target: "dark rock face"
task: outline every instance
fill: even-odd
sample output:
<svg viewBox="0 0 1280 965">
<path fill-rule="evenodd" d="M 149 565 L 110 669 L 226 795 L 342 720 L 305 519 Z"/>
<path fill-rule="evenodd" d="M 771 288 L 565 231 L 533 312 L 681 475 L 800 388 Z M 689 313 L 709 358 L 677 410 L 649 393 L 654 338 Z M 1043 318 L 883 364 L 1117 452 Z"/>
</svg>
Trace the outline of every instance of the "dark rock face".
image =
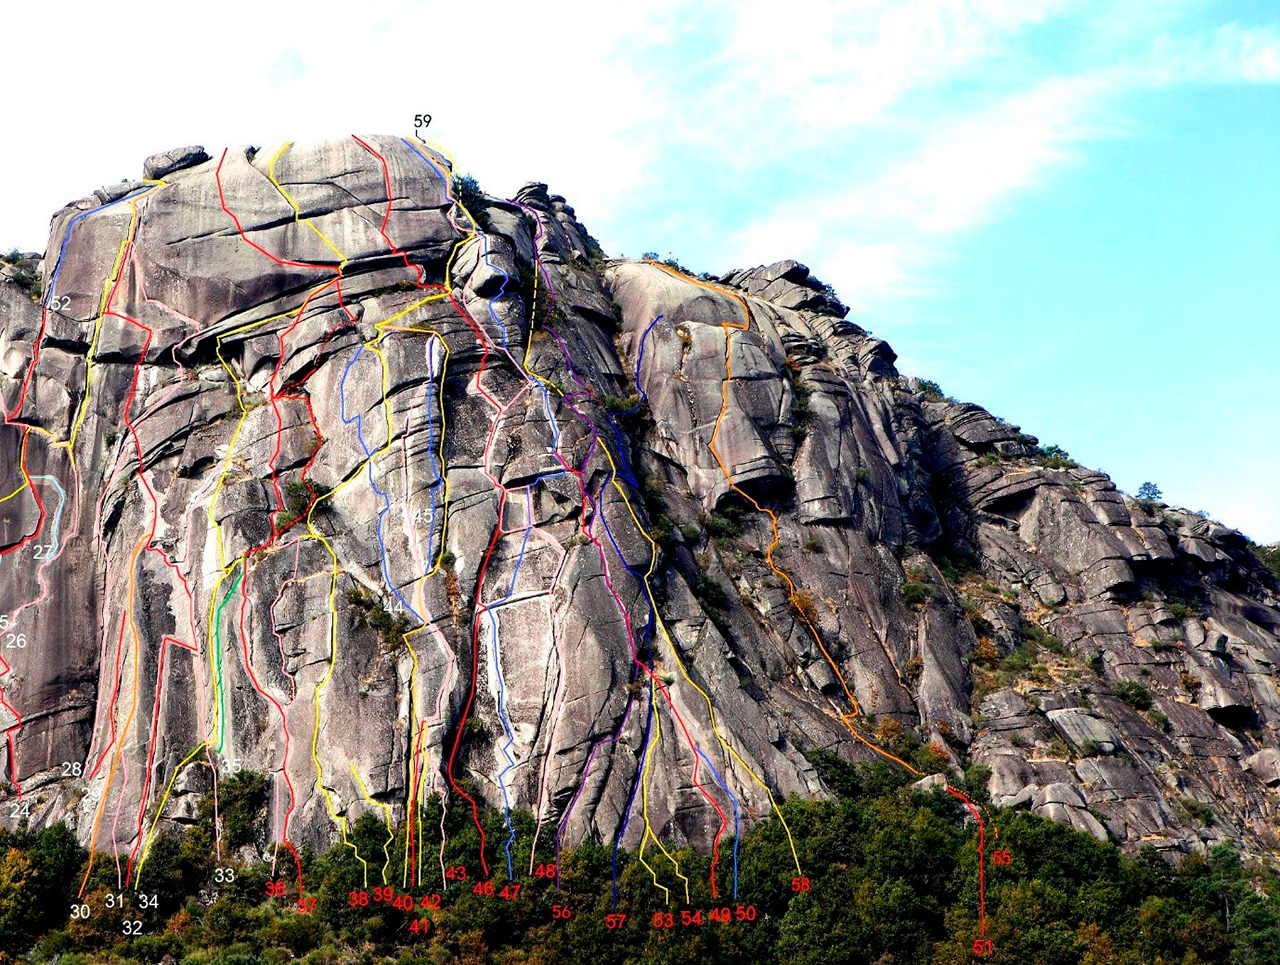
<svg viewBox="0 0 1280 965">
<path fill-rule="evenodd" d="M 209 156 L 203 147 L 196 145 L 176 148 L 150 156 L 144 162 L 144 179 L 149 180 L 161 179 L 181 169 L 194 166 L 209 160 Z M 104 202 L 111 199 L 103 198 Z"/>
<path fill-rule="evenodd" d="M 1127 498 L 1102 474 L 1043 456 L 1033 440 L 975 405 L 929 400 L 896 373 L 891 348 L 844 318 L 846 308 L 795 261 L 728 274 L 710 284 L 655 264 L 606 260 L 566 202 L 537 183 L 485 207 L 481 234 L 453 198 L 443 158 L 390 137 L 210 158 L 192 148 L 148 159 L 146 182 L 108 187 L 58 213 L 44 266 L 43 308 L 15 284 L 0 284 L 0 493 L 0 648 L 0 764 L 0 820 L 13 820 L 20 799 L 37 823 L 67 818 L 85 841 L 139 858 L 156 823 L 187 817 L 214 776 L 243 766 L 270 775 L 273 841 L 325 846 L 363 811 L 397 819 L 432 794 L 534 811 L 540 836 L 710 843 L 732 823 L 762 819 L 784 795 L 827 793 L 804 753 L 825 748 L 857 760 L 875 755 L 858 735 L 906 756 L 914 738 L 952 767 L 986 764 L 993 798 L 1126 843 L 1182 851 L 1225 839 L 1260 854 L 1275 843 L 1280 590 L 1239 534 L 1192 514 Z"/>
</svg>

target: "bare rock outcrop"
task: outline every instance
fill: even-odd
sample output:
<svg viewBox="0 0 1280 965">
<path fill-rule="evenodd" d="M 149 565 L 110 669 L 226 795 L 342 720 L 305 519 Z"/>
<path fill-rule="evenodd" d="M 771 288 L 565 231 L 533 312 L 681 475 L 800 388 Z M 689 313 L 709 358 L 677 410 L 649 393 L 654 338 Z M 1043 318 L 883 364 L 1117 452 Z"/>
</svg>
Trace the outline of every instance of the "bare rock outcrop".
<svg viewBox="0 0 1280 965">
<path fill-rule="evenodd" d="M 834 293 L 795 261 L 700 278 L 662 264 L 607 259 L 563 198 L 531 183 L 509 200 L 457 197 L 446 159 L 410 142 L 378 136 L 265 152 L 170 151 L 147 160 L 145 180 L 102 189 L 56 215 L 37 305 L 14 279 L 0 278 L 0 508 L 0 820 L 68 821 L 95 847 L 141 856 L 156 826 L 189 817 L 214 780 L 242 767 L 269 775 L 272 841 L 323 847 L 364 811 L 399 820 L 431 799 L 532 811 L 538 834 L 571 844 L 591 837 L 636 846 L 644 835 L 703 845 L 767 815 L 784 796 L 828 793 L 807 755 L 825 749 L 858 761 L 874 756 L 864 737 L 927 772 L 986 766 L 993 803 L 1025 808 L 1126 845 L 1185 850 L 1224 840 L 1261 855 L 1275 846 L 1280 588 L 1240 534 L 1192 513 L 1138 500 L 976 405 L 949 401 L 897 373 L 892 348 L 852 322 Z"/>
</svg>

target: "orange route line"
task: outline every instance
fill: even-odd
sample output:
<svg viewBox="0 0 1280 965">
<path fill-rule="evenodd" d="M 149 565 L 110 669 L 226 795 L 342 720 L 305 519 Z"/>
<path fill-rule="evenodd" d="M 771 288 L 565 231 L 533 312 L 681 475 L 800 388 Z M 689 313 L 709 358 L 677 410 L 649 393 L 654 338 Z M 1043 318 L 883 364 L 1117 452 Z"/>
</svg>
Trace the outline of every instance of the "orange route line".
<svg viewBox="0 0 1280 965">
<path fill-rule="evenodd" d="M 725 361 L 725 379 L 722 383 L 722 403 L 709 444 L 709 449 L 732 490 L 748 502 L 759 512 L 769 517 L 773 538 L 766 550 L 766 562 L 774 573 L 785 581 L 789 591 L 789 600 L 795 603 L 797 592 L 793 579 L 774 563 L 773 554 L 781 540 L 777 515 L 740 488 L 715 446 L 728 405 L 728 391 L 732 379 L 731 332 L 749 332 L 751 324 L 751 312 L 746 300 L 737 293 L 685 275 L 652 259 L 645 259 L 647 263 L 682 281 L 731 298 L 741 306 L 745 319 L 740 323 L 729 320 L 720 323 L 726 338 Z M 816 627 L 800 608 L 793 605 L 793 610 L 807 629 L 835 674 L 854 713 L 840 715 L 840 719 L 852 736 L 875 753 L 900 765 L 914 775 L 924 777 L 924 772 L 867 739 L 851 722 L 861 714 L 860 706 L 840 668 L 827 649 Z M 984 826 L 980 814 L 969 798 L 948 782 L 945 791 L 962 801 L 977 821 L 979 830 L 980 933 L 985 935 L 985 903 L 983 863 Z"/>
</svg>

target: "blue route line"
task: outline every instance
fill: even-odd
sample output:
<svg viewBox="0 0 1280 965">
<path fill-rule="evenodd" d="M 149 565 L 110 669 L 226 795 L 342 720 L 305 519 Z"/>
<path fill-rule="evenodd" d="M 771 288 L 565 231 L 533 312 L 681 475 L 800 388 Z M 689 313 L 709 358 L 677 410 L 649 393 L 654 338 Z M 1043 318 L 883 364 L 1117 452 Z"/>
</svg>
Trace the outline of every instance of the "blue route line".
<svg viewBox="0 0 1280 965">
<path fill-rule="evenodd" d="M 606 419 L 614 433 L 619 459 L 621 463 L 621 477 L 634 488 L 639 489 L 639 484 L 630 465 L 622 430 L 608 409 L 602 407 Z M 645 343 L 651 331 L 665 315 L 659 313 L 646 328 L 640 340 L 634 380 L 641 402 L 617 414 L 625 416 L 637 413 L 646 397 L 641 388 L 639 380 L 640 367 L 643 361 Z"/>
<path fill-rule="evenodd" d="M 44 303 L 46 308 L 55 294 L 57 281 L 63 266 L 65 252 L 71 237 L 72 229 L 81 221 L 91 215 L 96 214 L 114 206 L 133 199 L 150 190 L 155 186 L 145 186 L 137 191 L 123 196 L 115 200 L 88 210 L 76 216 L 68 223 L 54 270 L 50 278 L 49 288 Z"/>
<path fill-rule="evenodd" d="M 507 340 L 509 331 L 495 310 L 494 303 L 505 294 L 510 277 L 503 269 L 492 262 L 489 238 L 484 232 L 476 232 L 482 243 L 482 257 L 487 265 L 503 276 L 498 293 L 487 300 L 488 312 L 502 334 L 502 351 L 525 379 L 542 393 L 549 424 L 553 433 L 554 449 L 558 452 L 560 440 L 558 425 L 553 414 L 550 392 L 545 382 L 535 378 L 514 360 L 510 352 Z M 645 738 L 643 746 L 647 749 L 654 710 L 654 664 L 651 644 L 656 617 L 656 612 L 653 604 L 646 593 L 646 602 L 650 611 L 645 630 L 645 647 L 649 651 L 650 697 L 645 729 Z M 739 803 L 736 797 L 702 751 L 698 749 L 697 754 L 709 765 L 717 783 L 733 802 L 735 815 L 734 876 L 734 893 L 736 898 L 738 882 L 738 848 L 737 835 L 739 824 Z M 612 856 L 612 872 L 613 900 L 615 908 L 617 903 L 617 853 L 628 823 L 638 788 L 641 768 L 637 773 L 630 795 L 622 826 L 616 838 Z M 606 419 L 613 430 L 624 472 L 621 477 L 635 488 L 639 488 L 626 456 L 620 429 L 610 414 L 605 410 Z M 644 344 L 649 334 L 663 316 L 659 314 L 647 327 L 642 336 L 637 359 L 635 382 L 641 402 L 620 414 L 631 414 L 638 410 L 641 404 L 647 400 L 647 396 L 640 384 L 639 370 L 644 354 Z M 608 521 L 601 508 L 599 515 L 619 560 L 631 576 L 644 580 L 644 574 L 631 567 L 622 552 L 609 526 Z M 403 142 L 429 166 L 445 184 L 449 183 L 448 176 L 410 140 L 402 138 Z M 513 736 L 506 716 L 500 669 L 498 668 L 500 688 L 499 711 L 510 738 L 506 748 L 513 746 Z M 590 419 L 576 409 L 566 396 L 563 401 L 575 412 L 593 434 L 593 444 L 598 441 L 598 431 Z M 507 844 L 509 875 L 511 870 L 510 846 L 514 838 L 514 829 L 511 823 L 508 809 L 506 821 L 510 834 Z M 618 474 L 611 469 L 594 501 L 598 503 L 600 496 Z M 539 476 L 537 482 L 566 474 L 566 470 L 562 468 L 559 472 Z M 501 783 L 501 777 L 509 767 L 499 773 L 499 783 L 504 795 L 504 807 L 507 802 L 506 789 Z M 561 347 L 566 351 L 566 361 L 573 376 L 572 362 L 567 356 L 567 350 L 561 341 Z M 495 667 L 498 662 L 495 626 Z M 584 465 L 579 470 L 580 474 L 585 472 L 585 458 Z M 504 748 L 504 756 L 511 760 Z M 524 546 L 522 545 L 521 558 L 523 558 Z M 567 812 L 561 824 L 568 816 Z"/>
<path fill-rule="evenodd" d="M 377 515 L 376 532 L 380 548 L 384 580 L 394 596 L 420 622 L 424 622 L 417 612 L 393 584 L 389 569 L 389 563 L 383 533 L 383 524 L 385 516 L 391 507 L 391 502 L 387 494 L 377 485 L 373 471 L 373 454 L 363 438 L 363 417 L 358 413 L 351 418 L 347 418 L 345 402 L 345 388 L 347 379 L 352 368 L 362 355 L 365 348 L 362 343 L 346 365 L 340 380 L 340 417 L 344 424 L 355 424 L 357 437 L 366 457 L 366 467 L 371 488 L 383 500 L 383 507 Z"/>
<path fill-rule="evenodd" d="M 489 622 L 491 631 L 493 666 L 498 685 L 498 709 L 508 741 L 502 748 L 502 752 L 508 763 L 498 774 L 498 782 L 504 801 L 504 820 L 510 833 L 505 848 L 509 879 L 514 879 L 511 848 L 515 838 L 515 830 L 510 818 L 510 801 L 503 778 L 517 764 L 508 751 L 514 746 L 514 732 L 505 711 L 505 686 L 500 664 L 498 637 L 499 633 L 498 618 L 494 610 L 509 600 L 514 595 L 519 571 L 524 558 L 530 534 L 532 530 L 532 488 L 526 488 L 526 524 L 520 549 L 512 575 L 508 591 L 503 597 L 485 605 L 484 613 Z"/>
<path fill-rule="evenodd" d="M 541 393 L 553 441 L 552 452 L 558 451 L 561 437 L 559 428 L 553 413 L 550 391 L 543 381 L 532 377 L 512 356 L 508 342 L 508 330 L 495 308 L 495 302 L 507 293 L 510 275 L 493 261 L 489 237 L 483 232 L 477 231 L 485 264 L 503 276 L 498 292 L 487 300 L 486 306 L 490 315 L 501 334 L 502 353 L 524 379 Z M 497 707 L 507 740 L 501 751 L 509 763 L 497 775 L 504 802 L 504 821 L 509 833 L 505 848 L 509 877 L 514 878 L 511 850 L 515 837 L 515 828 L 511 819 L 509 797 L 503 781 L 504 776 L 516 763 L 509 752 L 514 745 L 514 731 L 506 714 L 505 701 L 505 683 L 501 671 L 497 619 L 490 614 L 494 668 L 499 686 Z M 451 179 L 409 139 L 401 139 L 448 187 Z M 501 602 L 509 598 L 514 592 L 516 576 L 524 556 L 532 524 L 531 509 L 528 513 L 528 522 L 510 589 Z M 527 499 L 531 501 L 532 485 L 567 474 L 567 470 L 562 466 L 557 471 L 540 475 L 526 487 Z M 487 615 L 495 604 L 489 604 L 484 610 Z"/>
<path fill-rule="evenodd" d="M 717 784 L 733 802 L 735 821 L 735 836 L 733 857 L 734 867 L 734 898 L 737 896 L 739 872 L 738 854 L 740 811 L 738 799 L 704 753 L 698 748 L 697 753 L 709 766 Z M 616 838 L 613 853 L 613 898 L 615 908 L 617 903 L 617 852 L 628 822 L 640 776 L 638 770 L 628 803 L 622 828 Z M 635 373 L 635 384 L 642 401 L 647 401 L 647 395 L 640 383 L 640 367 L 643 360 L 644 345 L 649 333 L 663 317 L 660 313 L 647 327 L 640 342 Z M 618 556 L 629 573 L 643 581 L 646 576 L 631 566 L 625 559 L 609 524 L 607 514 L 600 513 L 606 533 Z M 652 599 L 645 593 L 645 600 L 649 609 L 649 619 L 646 628 L 646 646 L 650 646 L 649 667 L 652 675 L 653 669 L 653 655 L 651 647 L 652 632 L 657 616 Z M 654 683 L 650 679 L 650 716 L 652 711 Z M 648 738 L 648 724 L 646 724 L 646 747 Z M 638 404 L 630 412 L 639 408 Z"/>
</svg>

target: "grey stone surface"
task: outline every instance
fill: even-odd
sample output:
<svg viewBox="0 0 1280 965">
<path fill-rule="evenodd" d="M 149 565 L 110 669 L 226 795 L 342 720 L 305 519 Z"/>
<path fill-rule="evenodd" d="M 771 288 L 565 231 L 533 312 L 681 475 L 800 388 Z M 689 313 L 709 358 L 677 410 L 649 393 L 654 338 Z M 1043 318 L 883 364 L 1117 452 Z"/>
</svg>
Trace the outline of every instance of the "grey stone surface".
<svg viewBox="0 0 1280 965">
<path fill-rule="evenodd" d="M 179 170 L 197 165 L 211 158 L 202 146 L 193 145 L 184 147 L 174 148 L 148 157 L 143 164 L 144 179 L 149 180 L 161 179 Z"/>
<path fill-rule="evenodd" d="M 1275 846 L 1280 589 L 1238 533 L 1187 511 L 1135 502 L 1096 471 L 1045 463 L 1034 439 L 976 405 L 927 399 L 895 370 L 892 348 L 845 318 L 845 306 L 793 260 L 704 280 L 651 263 L 602 260 L 571 206 L 536 182 L 488 206 L 489 230 L 476 236 L 448 192 L 445 160 L 385 137 L 349 140 L 289 148 L 268 174 L 271 152 L 228 152 L 220 166 L 186 148 L 147 159 L 148 184 L 111 185 L 54 216 L 46 312 L 10 276 L 0 277 L 0 492 L 20 492 L 0 505 L 0 613 L 29 643 L 0 664 L 0 718 L 37 823 L 65 818 L 95 847 L 129 853 L 162 797 L 162 822 L 190 816 L 214 775 L 243 766 L 269 775 L 273 839 L 324 847 L 359 813 L 404 817 L 410 797 L 438 793 L 456 805 L 461 778 L 483 803 L 533 810 L 543 835 L 638 842 L 645 824 L 627 817 L 634 784 L 644 777 L 650 826 L 665 840 L 710 845 L 735 806 L 744 825 L 771 813 L 770 796 L 827 794 L 805 752 L 825 748 L 856 762 L 874 755 L 840 723 L 852 711 L 941 749 L 953 768 L 986 764 L 991 798 L 1136 847 L 1189 850 L 1223 839 L 1259 856 Z M 108 315 L 98 308 L 123 240 L 133 241 Z M 1192 822 L 1179 799 L 1212 802 L 1213 829 Z M 304 472 L 320 501 L 297 521 Z M 646 744 L 650 695 L 663 737 Z M 82 762 L 83 777 L 64 780 L 62 762 Z M 1131 706 L 1134 685 L 1152 700 L 1147 712 Z"/>
</svg>

